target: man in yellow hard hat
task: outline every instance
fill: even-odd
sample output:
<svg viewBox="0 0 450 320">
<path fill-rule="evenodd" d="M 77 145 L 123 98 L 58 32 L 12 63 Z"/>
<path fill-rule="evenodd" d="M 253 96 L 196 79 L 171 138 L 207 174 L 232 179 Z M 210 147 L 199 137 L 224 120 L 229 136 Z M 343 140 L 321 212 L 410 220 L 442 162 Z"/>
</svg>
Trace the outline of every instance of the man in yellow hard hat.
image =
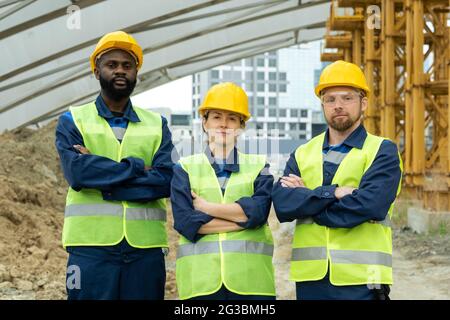
<svg viewBox="0 0 450 320">
<path fill-rule="evenodd" d="M 238 151 L 236 147 L 236 139 L 250 117 L 247 96 L 243 89 L 232 82 L 216 84 L 207 93 L 199 112 L 202 117 L 202 124 L 207 137 L 207 147 L 204 152 L 181 158 L 179 162 L 174 168 L 171 193 L 171 200 L 174 219 L 174 227 L 181 235 L 177 253 L 176 270 L 177 287 L 180 299 L 221 300 L 275 300 L 275 285 L 272 261 L 273 247 L 272 237 L 267 221 L 271 205 L 270 195 L 273 184 L 273 177 L 268 170 L 269 166 L 264 155 L 248 154 Z"/>
<path fill-rule="evenodd" d="M 107 34 L 101 38 L 90 58 L 91 68 L 101 87 L 100 93 L 94 101 L 78 107 L 72 107 L 60 117 L 56 131 L 56 144 L 64 174 L 70 187 L 67 194 L 62 242 L 69 254 L 67 269 L 67 291 L 69 299 L 163 299 L 166 275 L 164 258 L 168 245 L 165 227 L 166 215 L 165 198 L 169 197 L 173 166 L 172 157 L 173 146 L 166 119 L 158 114 L 133 106 L 130 97 L 136 84 L 137 74 L 143 62 L 142 49 L 132 36 L 122 31 Z"/>
<path fill-rule="evenodd" d="M 402 166 L 396 144 L 387 139 L 367 133 L 362 123 L 363 113 L 367 106 L 367 97 L 370 93 L 364 74 L 357 65 L 342 61 L 336 61 L 325 68 L 315 89 L 316 95 L 320 98 L 328 129 L 323 133 L 297 148 L 288 161 L 282 178 L 275 184 L 272 194 L 275 211 L 280 222 L 296 221 L 291 261 L 290 279 L 296 282 L 297 299 L 388 299 L 389 287 L 392 283 L 392 255 L 391 222 L 393 203 L 400 190 Z"/>
</svg>

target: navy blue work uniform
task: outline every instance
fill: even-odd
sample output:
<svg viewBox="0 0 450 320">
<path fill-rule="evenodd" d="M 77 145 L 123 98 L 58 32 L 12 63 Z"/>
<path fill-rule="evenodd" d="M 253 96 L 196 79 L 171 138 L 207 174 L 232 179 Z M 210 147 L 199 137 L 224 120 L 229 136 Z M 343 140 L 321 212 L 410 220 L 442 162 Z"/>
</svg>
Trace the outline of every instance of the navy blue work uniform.
<svg viewBox="0 0 450 320">
<path fill-rule="evenodd" d="M 64 175 L 70 186 L 77 191 L 83 188 L 91 188 L 101 190 L 104 200 L 144 202 L 170 197 L 170 183 L 173 173 L 173 165 L 172 156 L 176 156 L 166 118 L 162 117 L 162 139 L 161 144 L 153 159 L 151 170 L 144 170 L 144 160 L 132 157 L 124 158 L 120 163 L 107 158 L 91 154 L 80 156 L 74 145 L 84 145 L 82 136 L 75 124 L 69 111 L 60 116 L 56 130 L 56 147 L 59 154 Z M 163 299 L 166 274 L 163 248 L 138 249 L 130 246 L 124 238 L 121 243 L 113 246 L 86 246 L 66 247 L 69 254 L 68 266 L 76 265 L 80 268 L 81 286 L 67 286 L 68 299 Z M 133 109 L 132 102 L 128 101 L 123 113 L 111 112 L 99 95 L 95 102 L 99 116 L 103 117 L 110 125 L 119 142 L 121 142 L 129 122 L 140 122 L 139 118 Z M 72 274 L 68 272 L 68 283 Z"/>
</svg>

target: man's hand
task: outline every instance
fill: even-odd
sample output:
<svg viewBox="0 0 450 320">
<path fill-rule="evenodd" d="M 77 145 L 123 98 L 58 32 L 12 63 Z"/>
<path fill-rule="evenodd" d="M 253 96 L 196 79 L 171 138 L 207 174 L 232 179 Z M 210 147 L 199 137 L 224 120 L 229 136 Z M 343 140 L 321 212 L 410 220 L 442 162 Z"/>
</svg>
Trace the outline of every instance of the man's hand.
<svg viewBox="0 0 450 320">
<path fill-rule="evenodd" d="M 301 187 L 305 187 L 305 186 L 302 179 L 299 177 L 293 174 L 289 174 L 289 176 L 283 176 L 280 180 L 282 187 L 294 188 Z"/>
<path fill-rule="evenodd" d="M 197 210 L 201 211 L 205 213 L 208 213 L 208 208 L 209 202 L 199 196 L 193 191 L 191 191 L 191 194 L 193 198 L 193 201 L 194 209 Z"/>
<path fill-rule="evenodd" d="M 148 170 L 152 170 L 152 167 L 150 166 L 144 166 L 144 170 L 147 171 Z"/>
<path fill-rule="evenodd" d="M 82 154 L 91 154 L 89 150 L 85 147 L 81 145 L 73 145 L 74 148 Z"/>
<path fill-rule="evenodd" d="M 336 187 L 335 192 L 335 197 L 338 199 L 340 199 L 344 197 L 344 196 L 351 195 L 352 193 L 356 188 L 344 186 L 342 187 Z"/>
</svg>

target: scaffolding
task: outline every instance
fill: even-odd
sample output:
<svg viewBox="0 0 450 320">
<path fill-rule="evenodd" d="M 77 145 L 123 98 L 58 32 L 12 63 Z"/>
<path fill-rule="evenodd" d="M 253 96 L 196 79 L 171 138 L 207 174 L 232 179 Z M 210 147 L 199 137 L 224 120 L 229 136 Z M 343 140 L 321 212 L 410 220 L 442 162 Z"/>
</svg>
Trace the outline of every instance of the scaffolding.
<svg viewBox="0 0 450 320">
<path fill-rule="evenodd" d="M 341 59 L 357 64 L 363 68 L 372 94 L 369 98 L 369 104 L 365 114 L 364 125 L 369 132 L 386 137 L 396 142 L 400 149 L 404 165 L 404 193 L 412 198 L 421 200 L 425 209 L 436 211 L 450 211 L 450 197 L 449 193 L 450 179 L 450 97 L 449 93 L 450 51 L 450 0 L 338 0 L 331 3 L 322 61 L 335 61 Z"/>
</svg>

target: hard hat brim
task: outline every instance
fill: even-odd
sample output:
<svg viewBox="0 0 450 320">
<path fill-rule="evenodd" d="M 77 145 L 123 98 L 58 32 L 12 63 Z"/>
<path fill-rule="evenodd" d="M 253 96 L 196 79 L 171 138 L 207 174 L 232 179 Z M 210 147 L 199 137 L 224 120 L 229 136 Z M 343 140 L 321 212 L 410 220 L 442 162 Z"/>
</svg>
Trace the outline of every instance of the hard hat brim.
<svg viewBox="0 0 450 320">
<path fill-rule="evenodd" d="M 328 84 L 326 83 L 319 85 L 316 86 L 315 91 L 316 96 L 320 98 L 320 92 L 325 89 L 333 87 L 337 87 L 341 86 L 350 87 L 362 90 L 366 93 L 366 97 L 369 97 L 370 93 L 370 89 L 362 86 L 358 86 L 353 83 L 347 83 L 343 82 L 341 83 L 330 83 Z"/>
<path fill-rule="evenodd" d="M 251 115 L 250 114 L 246 114 L 225 108 L 223 108 L 215 106 L 216 107 L 201 106 L 198 111 L 201 116 L 204 116 L 205 112 L 211 110 L 220 110 L 238 114 L 242 116 L 244 121 L 247 122 L 251 117 Z"/>
</svg>

